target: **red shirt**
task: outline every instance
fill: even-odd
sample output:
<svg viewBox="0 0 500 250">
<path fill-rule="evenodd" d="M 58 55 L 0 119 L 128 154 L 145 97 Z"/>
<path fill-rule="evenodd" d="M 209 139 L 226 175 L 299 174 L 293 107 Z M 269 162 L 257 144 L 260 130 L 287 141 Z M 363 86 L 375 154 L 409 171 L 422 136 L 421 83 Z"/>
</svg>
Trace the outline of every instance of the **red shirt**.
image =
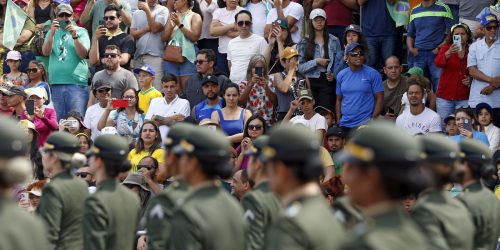
<svg viewBox="0 0 500 250">
<path fill-rule="evenodd" d="M 341 0 L 332 0 L 326 2 L 323 8 L 327 15 L 327 25 L 330 26 L 334 25 L 339 26 L 347 26 L 353 23 L 352 18 L 352 11 L 341 2 Z"/>
<path fill-rule="evenodd" d="M 451 44 L 446 44 L 442 46 L 437 55 L 434 62 L 436 66 L 442 68 L 442 71 L 436 96 L 444 99 L 452 101 L 459 100 L 468 100 L 469 96 L 470 88 L 461 83 L 464 78 L 469 76 L 469 72 L 467 68 L 467 60 L 468 48 L 466 48 L 465 55 L 463 59 L 459 59 L 458 54 L 452 54 L 447 61 L 444 53 L 450 48 Z"/>
</svg>

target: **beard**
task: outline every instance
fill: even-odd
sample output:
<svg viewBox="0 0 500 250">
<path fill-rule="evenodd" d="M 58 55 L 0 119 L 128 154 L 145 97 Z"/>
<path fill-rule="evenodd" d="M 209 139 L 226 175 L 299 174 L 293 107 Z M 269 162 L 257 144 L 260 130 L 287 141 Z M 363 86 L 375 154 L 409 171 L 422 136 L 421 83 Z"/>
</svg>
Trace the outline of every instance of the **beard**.
<svg viewBox="0 0 500 250">
<path fill-rule="evenodd" d="M 104 67 L 106 70 L 114 71 L 115 70 L 119 67 L 118 66 L 117 64 L 105 64 Z"/>
</svg>

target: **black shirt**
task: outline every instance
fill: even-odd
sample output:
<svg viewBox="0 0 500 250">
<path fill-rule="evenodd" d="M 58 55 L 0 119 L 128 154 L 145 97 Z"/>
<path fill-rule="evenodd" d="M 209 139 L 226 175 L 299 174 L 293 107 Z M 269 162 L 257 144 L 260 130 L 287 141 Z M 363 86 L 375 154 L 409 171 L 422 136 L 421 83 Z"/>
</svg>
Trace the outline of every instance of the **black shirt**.
<svg viewBox="0 0 500 250">
<path fill-rule="evenodd" d="M 133 38 L 125 33 L 120 34 L 112 37 L 107 36 L 103 36 L 99 38 L 98 43 L 99 41 L 99 57 L 101 60 L 104 56 L 106 45 L 117 45 L 120 49 L 121 53 L 126 53 L 130 54 L 130 58 L 131 60 L 135 52 L 135 42 Z M 121 66 L 130 71 L 130 60 L 124 65 Z M 104 69 L 103 65 L 101 64 L 96 67 L 96 72 Z"/>
</svg>

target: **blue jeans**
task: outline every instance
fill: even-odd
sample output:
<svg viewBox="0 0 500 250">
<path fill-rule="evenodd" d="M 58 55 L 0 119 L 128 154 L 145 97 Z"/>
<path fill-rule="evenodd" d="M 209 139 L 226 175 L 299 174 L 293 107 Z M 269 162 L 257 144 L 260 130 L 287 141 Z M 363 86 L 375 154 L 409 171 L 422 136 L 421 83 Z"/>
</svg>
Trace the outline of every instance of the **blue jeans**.
<svg viewBox="0 0 500 250">
<path fill-rule="evenodd" d="M 339 39 L 340 41 L 341 47 L 344 48 L 344 42 L 345 30 L 347 26 L 329 25 L 328 28 L 328 33 L 333 35 Z"/>
<path fill-rule="evenodd" d="M 65 119 L 67 114 L 71 111 L 77 111 L 84 117 L 88 100 L 88 87 L 83 85 L 71 84 L 55 84 L 51 85 L 52 99 L 57 116 L 57 120 Z"/>
<path fill-rule="evenodd" d="M 434 93 L 437 91 L 438 86 L 441 73 L 441 69 L 434 64 L 434 60 L 436 56 L 431 50 L 423 50 L 419 49 L 417 56 L 411 56 L 410 54 L 408 61 L 409 67 L 417 66 L 424 70 L 425 74 L 431 81 Z"/>
<path fill-rule="evenodd" d="M 442 123 L 444 119 L 455 112 L 456 108 L 456 107 L 463 106 L 467 106 L 468 104 L 468 100 L 460 100 L 454 101 L 448 100 L 441 98 L 438 97 L 436 100 L 436 108 L 437 112 L 441 118 Z"/>
<path fill-rule="evenodd" d="M 385 63 L 385 59 L 394 54 L 395 46 L 395 36 L 382 36 L 380 37 L 366 37 L 369 52 L 367 64 L 377 70 L 382 69 Z"/>
</svg>

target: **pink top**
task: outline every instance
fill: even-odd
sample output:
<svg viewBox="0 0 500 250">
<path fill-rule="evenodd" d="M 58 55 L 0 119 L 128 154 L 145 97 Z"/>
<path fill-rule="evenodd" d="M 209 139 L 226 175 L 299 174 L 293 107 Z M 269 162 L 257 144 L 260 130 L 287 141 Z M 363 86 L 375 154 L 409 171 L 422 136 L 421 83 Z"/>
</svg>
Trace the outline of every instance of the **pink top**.
<svg viewBox="0 0 500 250">
<path fill-rule="evenodd" d="M 38 133 L 38 137 L 37 138 L 38 142 L 38 146 L 43 146 L 47 139 L 50 134 L 58 129 L 56 114 L 55 110 L 50 108 L 45 108 L 44 111 L 44 117 L 39 119 L 36 115 L 34 121 L 35 127 Z M 24 114 L 19 117 L 22 119 L 27 119 L 26 114 L 25 116 Z"/>
</svg>

